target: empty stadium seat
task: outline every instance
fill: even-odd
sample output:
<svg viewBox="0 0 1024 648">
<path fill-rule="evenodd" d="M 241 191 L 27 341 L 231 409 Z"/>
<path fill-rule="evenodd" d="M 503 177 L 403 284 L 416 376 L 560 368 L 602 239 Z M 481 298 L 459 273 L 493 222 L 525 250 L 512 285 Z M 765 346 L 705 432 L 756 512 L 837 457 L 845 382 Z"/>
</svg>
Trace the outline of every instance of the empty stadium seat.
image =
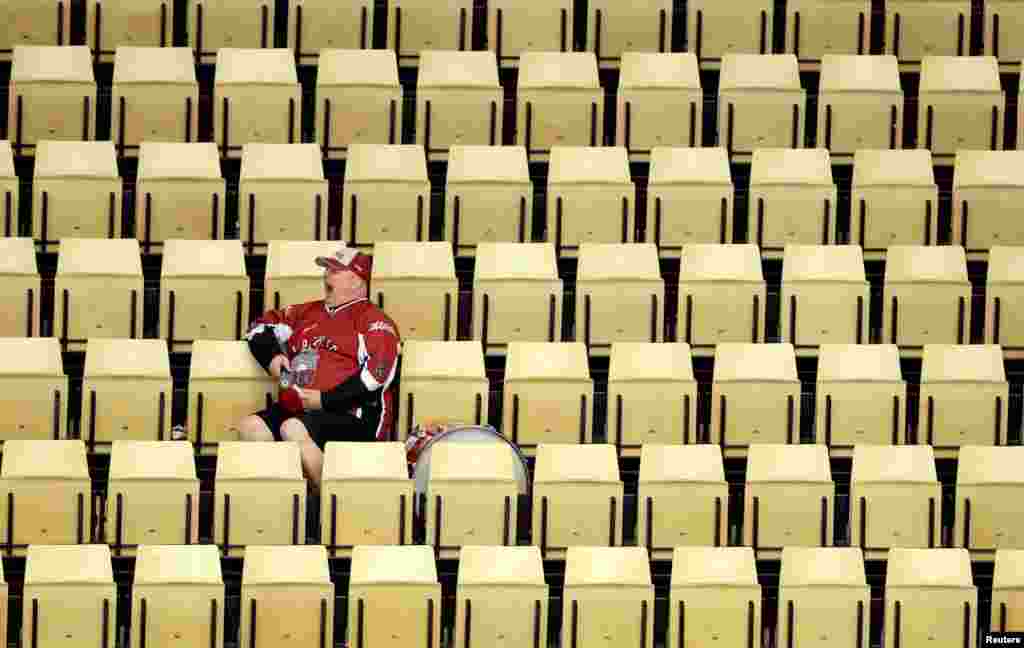
<svg viewBox="0 0 1024 648">
<path fill-rule="evenodd" d="M 468 0 L 454 0 L 441 6 L 431 0 L 397 0 L 388 7 L 386 23 L 386 48 L 395 50 L 400 65 L 416 67 L 422 52 L 430 50 L 472 50 L 474 4 Z"/>
<path fill-rule="evenodd" d="M 733 645 L 757 645 L 761 640 L 762 591 L 758 579 L 754 551 L 748 547 L 698 547 L 676 547 L 673 552 L 668 622 L 668 647 L 673 648 L 693 648 L 716 642 L 728 642 Z"/>
<path fill-rule="evenodd" d="M 572 147 L 554 146 L 551 151 L 548 179 L 545 231 L 547 240 L 554 242 L 557 256 L 575 256 L 583 243 L 627 243 L 635 240 L 636 189 L 631 180 L 628 156 L 625 147 Z"/>
<path fill-rule="evenodd" d="M 822 60 L 817 113 L 816 146 L 829 150 L 832 156 L 843 158 L 860 154 L 864 150 L 886 150 L 902 148 L 904 120 L 904 96 L 899 75 L 897 59 L 893 56 L 862 56 L 826 54 Z M 842 6 L 855 4 L 826 0 L 827 5 Z"/>
<path fill-rule="evenodd" d="M 518 67 L 521 63 L 520 58 L 524 52 L 570 52 L 575 49 L 573 33 L 574 17 L 574 3 L 569 0 L 544 1 L 540 0 L 495 0 L 487 6 L 487 48 L 495 52 L 499 67 Z"/>
<path fill-rule="evenodd" d="M 762 149 L 754 151 L 751 168 L 747 239 L 757 243 L 766 258 L 778 258 L 782 256 L 785 246 L 792 243 L 829 245 L 836 241 L 837 202 L 838 192 L 833 182 L 829 152 L 824 149 Z"/>
<path fill-rule="evenodd" d="M 1005 113 L 1005 94 L 1001 88 L 998 65 L 994 57 L 957 57 L 927 56 L 921 65 L 918 107 L 917 147 L 930 149 L 933 155 L 948 164 L 952 156 L 959 150 L 999 150 L 1003 148 L 1003 121 Z"/>
<path fill-rule="evenodd" d="M 651 152 L 646 218 L 646 233 L 642 240 L 655 243 L 661 257 L 674 257 L 682 254 L 683 246 L 689 243 L 724 244 L 733 242 L 733 184 L 728 154 L 724 148 L 682 148 L 656 147 Z"/>
<path fill-rule="evenodd" d="M 918 63 L 929 56 L 969 56 L 971 47 L 970 29 L 971 5 L 970 0 L 889 0 L 885 6 L 885 27 L 883 33 L 882 51 L 896 56 L 900 61 L 911 64 Z"/>
<path fill-rule="evenodd" d="M 599 83 L 596 59 L 592 53 L 580 52 L 540 52 L 524 51 L 521 57 L 517 81 L 517 105 L 516 144 L 525 146 L 530 160 L 546 161 L 553 146 L 584 146 L 597 147 L 603 145 L 604 93 Z"/>
<path fill-rule="evenodd" d="M 929 446 L 908 445 L 896 446 L 859 445 L 854 448 L 850 489 L 849 524 L 850 545 L 860 547 L 865 553 L 865 559 L 885 559 L 887 551 L 892 566 L 894 547 L 942 547 L 942 500 L 941 485 L 937 477 L 933 449 Z"/>
<path fill-rule="evenodd" d="M 161 291 L 160 336 L 166 339 L 171 352 L 190 349 L 194 340 L 239 340 L 243 333 L 243 325 L 249 311 L 249 279 L 246 273 L 242 243 L 237 240 L 210 241 L 167 240 L 164 245 L 160 287 Z"/>
<path fill-rule="evenodd" d="M 411 434 L 415 426 L 434 420 L 480 425 L 488 421 L 488 381 L 484 366 L 484 358 L 480 344 L 474 341 L 432 341 L 406 338 L 403 344 L 402 353 L 401 381 L 399 397 L 401 419 L 396 425 L 401 441 Z"/>
<path fill-rule="evenodd" d="M 1020 307 L 1024 302 L 1018 296 L 1024 282 L 1024 250 L 1018 247 L 994 246 L 989 253 L 985 291 L 986 299 L 984 322 L 984 340 L 986 344 L 1001 345 L 1005 357 L 1017 359 L 1024 350 L 1024 329 L 1019 325 L 1024 314 Z"/>
<path fill-rule="evenodd" d="M 32 235 L 42 253 L 55 251 L 63 238 L 119 238 L 121 234 L 122 181 L 119 176 L 114 147 L 111 142 L 79 142 L 42 140 L 37 144 L 33 183 Z"/>
<path fill-rule="evenodd" d="M 791 0 L 786 6 L 785 52 L 792 52 L 801 63 L 815 64 L 832 55 L 854 54 L 859 55 L 868 54 L 871 48 L 872 9 L 870 0 L 848 2 L 833 0 Z"/>
<path fill-rule="evenodd" d="M 191 546 L 143 546 L 138 549 L 132 586 L 132 646 L 163 646 L 185 643 L 192 645 L 222 645 L 224 634 L 226 588 L 222 576 L 219 553 L 214 545 L 195 545 Z"/>
<path fill-rule="evenodd" d="M 738 154 L 744 157 L 761 148 L 802 148 L 804 144 L 806 109 L 806 91 L 801 87 L 797 60 L 793 54 L 730 54 L 723 56 L 719 83 L 717 124 L 718 128 L 718 145 L 726 148 L 731 155 Z"/>
<path fill-rule="evenodd" d="M 978 589 L 974 586 L 970 558 L 966 549 L 940 549 L 899 548 L 889 551 L 884 593 L 883 646 L 918 646 L 942 642 L 969 648 L 977 646 Z"/>
<path fill-rule="evenodd" d="M 21 45 L 62 45 L 70 43 L 71 18 L 71 2 L 59 0 L 53 3 L 36 0 L 8 0 L 0 9 L 0 61 L 11 61 L 14 47 Z"/>
<path fill-rule="evenodd" d="M 432 547 L 418 545 L 401 547 L 356 546 L 353 550 L 348 594 L 347 645 L 388 648 L 405 648 L 412 646 L 427 648 L 440 648 L 441 591 Z"/>
<path fill-rule="evenodd" d="M 850 242 L 861 246 L 866 260 L 884 259 L 888 247 L 894 245 L 931 245 L 938 242 L 938 190 L 930 151 L 919 149 L 915 150 L 860 150 L 855 153 L 851 197 Z"/>
<path fill-rule="evenodd" d="M 425 535 L 427 543 L 432 545 L 440 558 L 458 558 L 458 550 L 465 545 L 507 546 L 516 544 L 517 503 L 519 490 L 516 473 L 515 457 L 504 443 L 439 443 L 431 449 L 428 488 L 419 509 L 425 520 Z"/>
<path fill-rule="evenodd" d="M 672 48 L 672 32 L 674 19 L 673 4 L 670 0 L 646 0 L 642 2 L 622 3 L 611 0 L 595 0 L 588 5 L 585 50 L 594 52 L 600 66 L 617 67 L 628 52 L 669 52 Z"/>
<path fill-rule="evenodd" d="M 883 305 L 883 341 L 900 345 L 901 353 L 918 351 L 926 344 L 964 344 L 969 342 L 969 325 L 971 314 L 971 285 L 968 280 L 964 249 L 959 246 L 892 246 L 888 249 L 885 270 Z"/>
<path fill-rule="evenodd" d="M 314 144 L 266 144 L 250 143 L 243 147 L 239 186 L 239 238 L 243 240 L 247 255 L 265 253 L 269 240 L 327 240 L 328 182 L 324 179 L 323 165 L 318 147 Z"/>
<path fill-rule="evenodd" d="M 318 256 L 332 256 L 337 250 L 340 244 L 336 241 L 294 241 L 272 240 L 267 242 L 267 257 L 264 281 L 264 309 L 280 309 L 289 305 L 304 303 L 324 298 L 324 269 L 314 263 Z"/>
<path fill-rule="evenodd" d="M 995 345 L 963 345 L 925 344 L 923 352 L 918 419 L 918 442 L 932 446 L 939 457 L 955 456 L 960 445 L 1008 445 L 1008 403 L 1009 386 L 1003 364 L 1001 348 Z"/>
<path fill-rule="evenodd" d="M 217 147 L 215 143 L 166 143 L 144 142 L 140 145 L 136 195 L 136 238 L 141 242 L 143 253 L 160 252 L 165 240 L 177 238 L 189 240 L 225 238 L 227 225 L 226 203 L 226 184 L 221 171 Z"/>
<path fill-rule="evenodd" d="M 114 59 L 111 139 L 115 142 L 120 157 L 137 155 L 142 141 L 190 142 L 198 139 L 198 86 L 192 54 L 188 48 L 155 47 L 118 47 Z"/>
<path fill-rule="evenodd" d="M 1024 55 L 1024 50 L 1014 38 L 1010 38 L 1011 34 L 1017 33 L 1024 24 L 1024 13 L 1019 5 L 1011 0 L 985 0 L 985 15 L 982 21 L 981 29 L 982 33 L 982 53 L 997 58 L 1000 63 L 1015 68 Z M 971 29 L 975 29 L 978 16 L 972 14 Z"/>
<path fill-rule="evenodd" d="M 822 344 L 818 355 L 816 405 L 815 443 L 827 445 L 832 456 L 849 457 L 856 445 L 896 445 L 907 442 L 906 431 L 907 386 L 902 374 L 897 346 L 885 344 L 870 345 Z"/>
<path fill-rule="evenodd" d="M 646 444 L 642 447 L 639 476 L 636 538 L 638 545 L 646 547 L 652 560 L 672 558 L 673 548 L 683 546 L 726 546 L 729 541 L 729 500 L 721 450 L 713 444 L 695 443 L 691 445 L 668 445 Z"/>
<path fill-rule="evenodd" d="M 240 645 L 286 645 L 306 648 L 320 645 L 333 646 L 334 625 L 335 587 L 331 580 L 327 554 L 324 546 L 251 546 L 245 552 L 241 588 L 241 612 Z"/>
<path fill-rule="evenodd" d="M 726 457 L 739 455 L 745 456 L 747 447 L 752 444 L 791 444 L 800 442 L 799 427 L 801 404 L 801 386 L 797 374 L 794 349 L 792 345 L 783 343 L 759 344 L 739 343 L 721 343 L 715 348 L 709 441 L 718 443 Z"/>
<path fill-rule="evenodd" d="M 535 546 L 521 547 L 464 546 L 459 555 L 455 626 L 453 645 L 469 645 L 471 640 L 482 645 L 505 646 L 542 646 L 547 637 L 549 588 L 545 581 L 543 566 L 539 549 Z"/>
<path fill-rule="evenodd" d="M 787 546 L 782 551 L 776 630 L 779 644 L 786 645 L 796 642 L 819 641 L 835 645 L 867 645 L 870 637 L 871 592 L 867 583 L 863 554 L 858 548 L 841 547 L 821 548 Z"/>
<path fill-rule="evenodd" d="M 19 181 L 14 168 L 14 158 L 10 140 L 0 140 L 0 190 L 3 194 L 3 227 L 1 231 L 3 237 L 13 237 L 19 235 L 18 205 L 21 192 Z"/>
<path fill-rule="evenodd" d="M 313 64 L 327 51 L 341 48 L 364 50 L 371 48 L 375 31 L 374 4 L 367 0 L 346 3 L 340 6 L 332 0 L 289 0 L 287 12 L 288 25 L 285 46 L 295 51 L 297 64 Z"/>
<path fill-rule="evenodd" d="M 561 444 L 545 442 L 537 446 L 532 497 L 532 545 L 539 546 L 544 559 L 565 558 L 566 551 L 578 546 L 609 547 L 622 546 L 623 524 L 623 485 L 614 446 L 607 444 Z"/>
<path fill-rule="evenodd" d="M 341 239 L 347 239 L 349 247 L 366 248 L 380 241 L 428 241 L 431 187 L 428 179 L 425 153 L 423 146 L 401 145 L 354 144 L 349 147 L 344 176 Z"/>
<path fill-rule="evenodd" d="M 94 63 L 108 63 L 116 60 L 116 50 L 123 46 L 166 48 L 174 39 L 175 3 L 164 0 L 85 0 L 85 44 L 92 49 Z"/>
<path fill-rule="evenodd" d="M 122 441 L 112 443 L 104 514 L 103 541 L 111 546 L 114 556 L 139 555 L 142 545 L 186 545 L 198 543 L 199 516 L 199 483 L 191 444 L 184 441 Z"/>
<path fill-rule="evenodd" d="M 790 341 L 798 351 L 817 355 L 817 346 L 827 343 L 869 343 L 870 286 L 866 278 L 864 262 L 860 247 L 848 245 L 805 245 L 787 244 L 784 251 L 783 271 L 780 298 L 781 339 Z"/>
<path fill-rule="evenodd" d="M 77 440 L 8 440 L 4 443 L 2 469 L 0 480 L 3 538 L 2 547 L 7 557 L 25 555 L 25 549 L 31 545 L 67 545 L 87 543 L 91 540 L 94 515 L 91 499 L 92 493 L 84 442 Z"/>
<path fill-rule="evenodd" d="M 1024 188 L 1024 174 L 1020 171 L 1024 162 L 1024 151 L 977 151 L 957 150 L 955 160 L 952 205 L 952 242 L 965 248 L 970 259 L 985 259 L 991 246 L 1024 246 L 1024 228 L 1020 227 L 1012 206 Z"/>
<path fill-rule="evenodd" d="M 777 557 L 785 547 L 829 547 L 833 545 L 833 515 L 836 488 L 832 478 L 827 448 L 822 445 L 785 445 L 750 443 L 748 455 L 744 496 L 743 544 L 754 548 L 758 558 Z"/>
<path fill-rule="evenodd" d="M 216 467 L 214 506 L 214 543 L 219 545 L 225 557 L 240 557 L 247 545 L 304 545 L 306 538 L 306 487 L 298 443 L 256 442 L 233 441 L 220 443 Z"/>
<path fill-rule="evenodd" d="M 387 312 L 399 326 L 403 339 L 440 340 L 448 341 L 456 339 L 459 292 L 451 246 L 441 242 L 378 242 L 373 249 L 374 265 L 370 299 Z"/>
<path fill-rule="evenodd" d="M 584 342 L 590 354 L 607 355 L 614 342 L 661 342 L 664 338 L 664 323 L 665 285 L 660 274 L 657 251 L 653 244 L 610 244 L 582 243 L 580 247 L 576 286 L 576 323 L 575 340 Z"/>
<path fill-rule="evenodd" d="M 405 445 L 399 442 L 356 443 L 352 442 L 327 442 L 324 457 L 321 491 L 321 538 L 331 557 L 350 556 L 355 545 L 403 545 L 411 543 L 413 527 L 414 483 L 409 477 Z"/>
<path fill-rule="evenodd" d="M 239 158 L 246 143 L 295 143 L 301 140 L 302 89 L 298 81 L 295 62 L 291 52 L 285 49 L 239 49 L 223 48 L 217 54 L 213 114 L 214 141 L 218 143 L 221 158 Z"/>
<path fill-rule="evenodd" d="M 452 242 L 456 256 L 474 256 L 479 242 L 528 242 L 532 240 L 533 193 L 534 187 L 529 175 L 527 156 L 522 146 L 496 147 L 452 145 L 446 175 L 444 227 L 444 238 Z"/>
<path fill-rule="evenodd" d="M 429 159 L 448 160 L 450 147 L 457 145 L 501 145 L 501 140 L 505 93 L 498 79 L 498 70 L 494 55 L 489 52 L 439 51 L 424 51 L 421 55 L 417 77 L 415 143 L 423 146 Z"/>
<path fill-rule="evenodd" d="M 655 596 L 646 549 L 639 547 L 615 547 L 573 546 L 567 550 L 562 611 L 562 646 L 604 643 L 608 645 L 635 645 L 641 648 L 654 648 L 654 608 Z"/>
<path fill-rule="evenodd" d="M 695 424 L 697 405 L 697 383 L 694 376 L 690 348 L 684 343 L 652 343 L 616 342 L 611 345 L 608 378 L 608 436 L 622 456 L 640 456 L 641 446 L 651 443 L 664 444 L 697 442 L 697 429 Z"/>
<path fill-rule="evenodd" d="M 143 310 L 143 277 L 138 241 L 125 239 L 67 239 L 62 239 L 55 280 L 55 298 L 54 335 L 60 339 L 63 350 L 82 351 L 89 338 L 132 338 L 141 337 Z"/>
<path fill-rule="evenodd" d="M 1022 605 L 1021 597 L 1022 577 L 1024 573 L 1024 551 L 1000 549 L 995 552 L 994 574 L 992 583 L 991 630 L 1000 632 L 1015 631 L 1019 632 L 1024 625 L 1021 621 Z"/>
<path fill-rule="evenodd" d="M 54 338 L 32 338 L 0 337 L 0 352 L 6 360 L 0 368 L 0 407 L 6 413 L 0 420 L 0 442 L 12 439 L 60 439 L 66 436 L 67 416 L 69 400 L 69 382 L 64 370 L 59 342 Z"/>
<path fill-rule="evenodd" d="M 0 238 L 0 309 L 0 336 L 7 337 L 41 335 L 41 276 L 38 269 L 33 238 Z"/>
<path fill-rule="evenodd" d="M 621 71 L 616 108 L 616 145 L 627 149 L 631 160 L 644 161 L 650 160 L 654 149 L 662 147 L 699 147 L 702 141 L 704 102 L 696 55 L 680 53 L 672 54 L 645 53 L 630 51 L 622 54 Z M 664 114 L 689 115 L 685 119 L 663 120 Z"/>
<path fill-rule="evenodd" d="M 687 8 L 688 19 L 686 31 L 687 37 L 687 50 L 694 53 L 702 63 L 724 63 L 724 59 L 730 53 L 769 54 L 773 51 L 774 31 L 774 3 L 767 0 L 749 0 L 738 3 L 723 3 L 712 0 L 694 0 Z"/>
<path fill-rule="evenodd" d="M 110 549 L 103 545 L 81 546 L 33 546 L 28 549 L 25 567 L 21 628 L 21 645 L 32 646 L 78 645 L 83 646 L 114 645 L 118 632 L 117 618 L 118 598 L 112 569 Z"/>
<path fill-rule="evenodd" d="M 186 42 L 194 51 L 197 65 L 217 62 L 220 50 L 231 48 L 270 48 L 274 46 L 275 26 L 277 19 L 276 3 L 263 1 L 256 3 L 233 0 L 186 0 L 185 14 L 186 18 Z"/>
<path fill-rule="evenodd" d="M 38 142 L 42 140 L 90 140 L 96 135 L 97 89 L 88 48 L 80 46 L 15 46 L 10 73 L 7 130 L 15 155 L 33 155 Z"/>
<path fill-rule="evenodd" d="M 1024 448 L 1018 447 L 1001 448 L 965 445 L 960 448 L 957 464 L 955 518 L 951 545 L 970 549 L 973 555 L 988 561 L 998 557 L 998 551 L 1004 549 L 1024 550 L 1024 521 L 1018 512 L 1020 499 L 1024 489 L 1020 468 L 1024 459 Z"/>
<path fill-rule="evenodd" d="M 396 145 L 401 142 L 403 90 L 399 83 L 397 62 L 394 51 L 376 50 L 326 50 L 320 55 L 316 84 L 314 131 L 313 138 L 321 147 L 324 159 L 343 159 L 347 157 L 349 147 L 356 143 Z M 331 12 L 340 10 L 332 3 Z"/>
<path fill-rule="evenodd" d="M 764 341 L 766 332 L 766 285 L 762 270 L 758 247 L 751 244 L 687 244 L 682 247 L 679 279 L 677 325 L 676 339 L 689 344 L 695 353 L 707 354 L 713 352 L 715 345 L 727 342 L 753 342 Z M 752 302 L 752 309 L 746 306 Z"/>
</svg>

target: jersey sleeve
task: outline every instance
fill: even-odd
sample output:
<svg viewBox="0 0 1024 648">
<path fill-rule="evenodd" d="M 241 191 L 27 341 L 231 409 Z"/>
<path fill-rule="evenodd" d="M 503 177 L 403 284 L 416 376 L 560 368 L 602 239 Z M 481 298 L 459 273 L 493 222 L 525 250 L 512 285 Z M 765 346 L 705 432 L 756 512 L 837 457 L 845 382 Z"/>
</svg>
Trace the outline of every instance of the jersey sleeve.
<svg viewBox="0 0 1024 648">
<path fill-rule="evenodd" d="M 265 370 L 269 370 L 269 366 L 274 357 L 285 352 L 287 343 L 294 331 L 301 310 L 301 306 L 289 306 L 284 309 L 267 311 L 252 324 L 244 337 L 248 344 L 250 351 L 258 362 Z"/>
<path fill-rule="evenodd" d="M 389 388 L 395 376 L 397 366 L 400 343 L 400 336 L 396 325 L 388 318 L 379 313 L 370 313 L 368 317 L 361 318 L 356 331 L 357 341 L 359 370 L 350 377 L 332 389 L 321 394 L 321 402 L 325 411 L 342 413 L 364 400 L 370 395 Z"/>
</svg>

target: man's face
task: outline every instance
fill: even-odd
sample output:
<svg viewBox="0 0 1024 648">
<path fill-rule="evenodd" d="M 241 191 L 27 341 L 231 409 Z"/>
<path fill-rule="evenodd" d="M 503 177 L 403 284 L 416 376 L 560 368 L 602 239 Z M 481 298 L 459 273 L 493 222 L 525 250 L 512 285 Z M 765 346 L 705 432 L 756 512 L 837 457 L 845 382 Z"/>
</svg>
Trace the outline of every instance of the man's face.
<svg viewBox="0 0 1024 648">
<path fill-rule="evenodd" d="M 330 268 L 325 270 L 324 275 L 325 303 L 330 306 L 335 306 L 343 304 L 358 298 L 366 296 L 366 284 L 358 275 L 350 271 Z"/>
</svg>

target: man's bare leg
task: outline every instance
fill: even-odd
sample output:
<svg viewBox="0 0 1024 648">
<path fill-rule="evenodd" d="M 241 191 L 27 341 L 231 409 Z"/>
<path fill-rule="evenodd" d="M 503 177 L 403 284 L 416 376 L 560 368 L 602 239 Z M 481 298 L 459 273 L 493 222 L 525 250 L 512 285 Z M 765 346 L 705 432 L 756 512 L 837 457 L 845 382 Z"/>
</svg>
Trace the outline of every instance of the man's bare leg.
<svg viewBox="0 0 1024 648">
<path fill-rule="evenodd" d="M 274 441 L 273 434 L 264 421 L 259 416 L 251 415 L 243 419 L 239 425 L 239 439 L 243 441 L 260 441 L 269 442 Z"/>
<path fill-rule="evenodd" d="M 302 465 L 306 477 L 310 482 L 316 492 L 319 492 L 323 462 L 323 454 L 318 446 L 312 439 L 305 425 L 298 418 L 290 418 L 284 422 L 281 428 L 281 435 L 284 440 L 299 443 Z"/>
</svg>

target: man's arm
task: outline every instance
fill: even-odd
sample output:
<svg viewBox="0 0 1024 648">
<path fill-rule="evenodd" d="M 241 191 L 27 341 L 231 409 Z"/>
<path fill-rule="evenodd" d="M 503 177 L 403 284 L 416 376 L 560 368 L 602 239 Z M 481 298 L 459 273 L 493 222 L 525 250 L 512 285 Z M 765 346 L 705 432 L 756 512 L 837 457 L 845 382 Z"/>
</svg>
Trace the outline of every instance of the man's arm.
<svg viewBox="0 0 1024 648">
<path fill-rule="evenodd" d="M 360 370 L 335 387 L 321 394 L 321 404 L 325 411 L 343 413 L 367 399 L 370 395 L 389 388 L 393 380 L 396 371 L 400 341 L 396 327 L 389 320 L 373 318 L 371 322 L 365 322 L 357 332 L 358 340 L 358 355 Z"/>
<path fill-rule="evenodd" d="M 286 355 L 283 350 L 293 332 L 298 313 L 296 306 L 289 306 L 282 310 L 272 310 L 265 313 L 254 323 L 244 337 L 248 344 L 250 351 L 260 365 L 269 372 L 271 363 L 277 355 Z"/>
</svg>

